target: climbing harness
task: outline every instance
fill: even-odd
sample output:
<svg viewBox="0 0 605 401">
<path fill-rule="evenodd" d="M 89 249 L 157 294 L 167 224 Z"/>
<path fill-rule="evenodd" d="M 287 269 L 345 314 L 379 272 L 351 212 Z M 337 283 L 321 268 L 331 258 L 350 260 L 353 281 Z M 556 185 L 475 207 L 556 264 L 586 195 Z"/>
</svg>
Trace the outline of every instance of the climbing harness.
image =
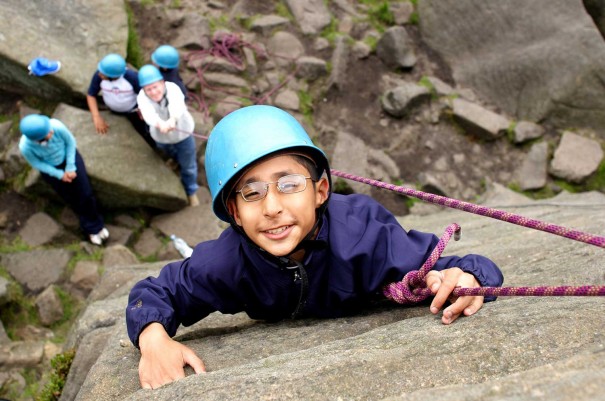
<svg viewBox="0 0 605 401">
<path fill-rule="evenodd" d="M 600 247 L 605 249 L 605 237 L 590 234 L 518 215 L 511 213 L 416 190 L 354 175 L 331 169 L 332 175 L 401 193 L 428 202 L 500 220 L 553 234 Z M 439 242 L 421 268 L 407 273 L 401 281 L 386 285 L 383 289 L 383 294 L 389 299 L 402 304 L 407 304 L 420 302 L 432 295 L 430 289 L 426 287 L 425 278 L 438 259 L 453 235 L 456 241 L 460 236 L 460 226 L 454 223 L 447 227 Z M 524 287 L 493 287 L 459 288 L 454 289 L 453 295 L 458 296 L 605 296 L 605 286 L 598 286 L 586 285 L 584 286 L 546 286 Z"/>
</svg>

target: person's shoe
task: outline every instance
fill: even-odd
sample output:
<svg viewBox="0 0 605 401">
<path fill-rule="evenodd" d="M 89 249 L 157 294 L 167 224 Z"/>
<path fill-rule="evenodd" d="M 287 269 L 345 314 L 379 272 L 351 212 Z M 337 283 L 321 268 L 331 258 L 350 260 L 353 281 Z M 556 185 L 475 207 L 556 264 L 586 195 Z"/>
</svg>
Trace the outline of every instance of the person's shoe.
<svg viewBox="0 0 605 401">
<path fill-rule="evenodd" d="M 98 234 L 101 238 L 102 240 L 106 240 L 108 239 L 110 234 L 108 230 L 104 227 Z"/>
<path fill-rule="evenodd" d="M 189 206 L 194 207 L 199 206 L 199 200 L 196 194 L 193 194 L 188 196 Z"/>
<path fill-rule="evenodd" d="M 109 238 L 109 231 L 105 228 L 103 228 L 99 233 L 95 234 L 90 234 L 89 237 L 90 242 L 95 245 L 101 246 L 106 239 Z"/>
</svg>

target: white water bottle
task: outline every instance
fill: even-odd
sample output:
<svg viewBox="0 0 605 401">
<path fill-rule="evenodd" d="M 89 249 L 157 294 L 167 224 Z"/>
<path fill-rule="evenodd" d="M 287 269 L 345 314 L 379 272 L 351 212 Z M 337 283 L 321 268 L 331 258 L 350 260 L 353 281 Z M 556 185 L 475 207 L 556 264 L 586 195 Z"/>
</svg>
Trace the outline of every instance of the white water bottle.
<svg viewBox="0 0 605 401">
<path fill-rule="evenodd" d="M 185 258 L 186 258 L 190 257 L 193 251 L 193 250 L 183 239 L 172 234 L 170 238 L 173 242 L 174 246 L 179 253 Z"/>
</svg>

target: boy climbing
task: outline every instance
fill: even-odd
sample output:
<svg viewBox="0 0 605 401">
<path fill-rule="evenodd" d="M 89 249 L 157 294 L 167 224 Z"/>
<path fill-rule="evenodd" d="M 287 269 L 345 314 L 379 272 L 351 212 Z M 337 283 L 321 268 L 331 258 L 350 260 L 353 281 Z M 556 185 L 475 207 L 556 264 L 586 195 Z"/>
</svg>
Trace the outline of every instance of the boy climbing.
<svg viewBox="0 0 605 401">
<path fill-rule="evenodd" d="M 190 325 L 216 311 L 232 314 L 244 311 L 252 318 L 272 321 L 292 317 L 338 317 L 355 313 L 377 300 L 384 299 L 381 289 L 388 283 L 401 280 L 405 274 L 420 267 L 439 241 L 435 235 L 416 231 L 405 231 L 390 212 L 368 196 L 331 194 L 330 166 L 324 152 L 313 144 L 306 132 L 296 119 L 284 111 L 271 106 L 249 106 L 231 113 L 221 120 L 212 131 L 207 145 L 205 163 L 213 210 L 218 217 L 231 225 L 215 240 L 197 244 L 191 257 L 165 266 L 157 278 L 150 277 L 136 284 L 130 294 L 126 315 L 129 337 L 141 351 L 139 372 L 142 388 L 156 388 L 184 376 L 184 365 L 191 365 L 197 374 L 206 371 L 203 362 L 190 348 L 171 339 L 180 324 Z M 501 286 L 504 277 L 495 264 L 482 255 L 441 257 L 427 276 L 426 284 L 435 295 L 429 310 L 436 315 L 448 300 L 452 303 L 443 310 L 442 323 L 449 324 L 462 315 L 473 315 L 483 306 L 483 297 L 455 297 L 451 294 L 455 287 Z"/>
</svg>

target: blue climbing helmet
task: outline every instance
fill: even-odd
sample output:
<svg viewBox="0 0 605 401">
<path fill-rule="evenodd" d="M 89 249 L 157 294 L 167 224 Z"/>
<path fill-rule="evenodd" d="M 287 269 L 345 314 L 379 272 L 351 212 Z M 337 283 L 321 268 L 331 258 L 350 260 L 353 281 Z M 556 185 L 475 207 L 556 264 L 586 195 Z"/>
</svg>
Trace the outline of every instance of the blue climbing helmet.
<svg viewBox="0 0 605 401">
<path fill-rule="evenodd" d="M 232 187 L 241 173 L 255 162 L 270 154 L 284 150 L 291 150 L 295 153 L 303 154 L 310 157 L 316 163 L 319 177 L 325 172 L 331 187 L 329 163 L 325 153 L 313 143 L 300 123 L 290 114 L 276 107 L 264 105 L 255 105 L 242 108 L 227 115 L 215 126 L 210 135 L 207 143 L 205 155 L 205 167 L 207 179 L 213 201 L 213 210 L 217 217 L 226 222 L 231 222 L 226 206 L 226 202 Z"/>
<path fill-rule="evenodd" d="M 31 140 L 35 141 L 39 141 L 46 137 L 51 129 L 50 119 L 47 116 L 38 114 L 33 114 L 25 116 L 21 121 L 19 125 L 21 133 Z"/>
<path fill-rule="evenodd" d="M 138 73 L 138 77 L 139 85 L 142 87 L 146 86 L 150 84 L 164 79 L 164 78 L 156 66 L 148 64 L 141 67 Z"/>
<path fill-rule="evenodd" d="M 123 57 L 118 54 L 108 54 L 100 61 L 98 65 L 98 69 L 101 73 L 109 78 L 118 78 L 124 74 L 126 70 L 126 62 Z"/>
<path fill-rule="evenodd" d="M 168 45 L 162 45 L 157 48 L 151 55 L 151 60 L 160 67 L 170 69 L 178 67 L 179 63 L 179 54 L 176 48 L 172 46 Z"/>
</svg>

